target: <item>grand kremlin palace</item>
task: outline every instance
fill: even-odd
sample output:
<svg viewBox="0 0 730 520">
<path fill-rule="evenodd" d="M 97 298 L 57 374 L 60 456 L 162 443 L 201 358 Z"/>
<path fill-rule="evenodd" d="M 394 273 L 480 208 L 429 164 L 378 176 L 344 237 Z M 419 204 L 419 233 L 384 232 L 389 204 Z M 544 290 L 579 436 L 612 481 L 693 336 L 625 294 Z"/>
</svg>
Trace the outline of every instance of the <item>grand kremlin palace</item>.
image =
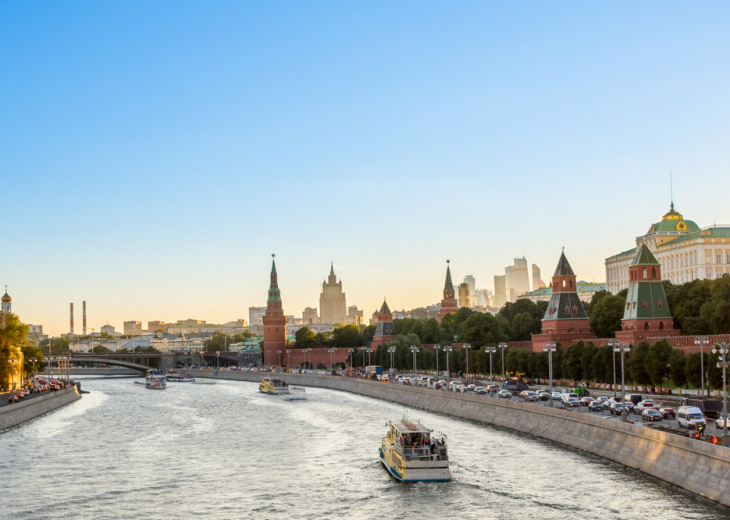
<svg viewBox="0 0 730 520">
<path fill-rule="evenodd" d="M 687 220 L 675 210 L 672 202 L 669 212 L 665 214 L 660 222 L 653 224 L 645 235 L 637 237 L 635 247 L 606 259 L 606 289 L 614 294 L 629 287 L 629 266 L 636 254 L 638 248 L 642 242 L 646 244 L 660 263 L 662 278 L 670 281 L 674 284 L 682 284 L 697 279 L 715 279 L 730 273 L 730 227 L 709 227 L 701 230 L 694 221 Z"/>
</svg>

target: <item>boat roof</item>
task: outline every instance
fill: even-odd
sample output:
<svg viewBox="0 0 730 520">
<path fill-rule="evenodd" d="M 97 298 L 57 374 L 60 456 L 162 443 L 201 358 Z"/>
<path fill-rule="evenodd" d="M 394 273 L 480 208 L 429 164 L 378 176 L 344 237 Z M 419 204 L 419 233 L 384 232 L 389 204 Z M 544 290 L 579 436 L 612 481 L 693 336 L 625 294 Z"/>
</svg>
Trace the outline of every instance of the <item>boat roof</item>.
<svg viewBox="0 0 730 520">
<path fill-rule="evenodd" d="M 424 426 L 417 420 L 412 420 L 402 419 L 397 421 L 391 421 L 392 426 L 396 429 L 405 434 L 422 433 L 430 433 L 432 430 Z"/>
</svg>

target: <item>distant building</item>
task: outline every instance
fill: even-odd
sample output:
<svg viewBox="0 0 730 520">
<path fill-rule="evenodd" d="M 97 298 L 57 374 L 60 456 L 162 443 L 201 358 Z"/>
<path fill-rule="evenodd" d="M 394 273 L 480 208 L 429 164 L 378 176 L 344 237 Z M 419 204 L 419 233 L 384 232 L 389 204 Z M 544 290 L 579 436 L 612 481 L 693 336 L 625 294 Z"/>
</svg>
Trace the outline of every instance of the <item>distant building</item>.
<svg viewBox="0 0 730 520">
<path fill-rule="evenodd" d="M 670 281 L 675 284 L 682 284 L 698 279 L 717 279 L 730 272 L 730 227 L 709 227 L 701 229 L 694 221 L 684 219 L 683 215 L 676 211 L 672 202 L 669 212 L 665 214 L 660 222 L 652 224 L 646 234 L 636 238 L 636 247 L 605 259 L 607 290 L 614 294 L 629 287 L 631 264 L 635 258 L 640 245 L 645 244 L 652 253 L 661 266 L 662 279 Z"/>
<path fill-rule="evenodd" d="M 459 286 L 459 307 L 471 308 L 470 293 L 470 286 L 466 283 L 461 283 Z"/>
<path fill-rule="evenodd" d="M 494 275 L 494 290 L 492 302 L 492 306 L 498 309 L 504 306 L 507 301 L 506 280 L 506 275 Z"/>
<path fill-rule="evenodd" d="M 534 290 L 546 287 L 546 285 L 541 278 L 541 273 L 540 269 L 536 264 L 532 264 L 532 290 Z"/>
<path fill-rule="evenodd" d="M 118 337 L 123 335 L 115 331 L 115 327 L 107 323 L 100 328 L 100 334 L 105 334 L 105 333 L 114 337 Z"/>
<path fill-rule="evenodd" d="M 586 303 L 590 302 L 596 292 L 598 292 L 606 290 L 606 283 L 591 283 L 584 281 L 578 281 L 576 284 L 576 292 L 581 301 Z M 540 288 L 518 296 L 517 299 L 528 299 L 534 302 L 543 301 L 549 301 L 553 293 L 552 284 L 548 287 Z"/>
<path fill-rule="evenodd" d="M 303 316 L 302 316 L 304 323 L 308 325 L 311 324 L 315 324 L 319 323 L 319 319 L 318 312 L 316 308 L 306 307 L 303 312 Z"/>
<path fill-rule="evenodd" d="M 331 269 L 327 281 L 323 282 L 322 287 L 322 292 L 320 295 L 320 319 L 322 323 L 333 324 L 345 323 L 346 319 L 346 297 L 342 289 L 342 281 L 337 282 L 333 267 L 333 263 L 331 263 Z"/>
<path fill-rule="evenodd" d="M 463 282 L 468 284 L 468 285 L 470 289 L 470 294 L 474 294 L 476 290 L 476 286 L 475 277 L 472 275 L 466 275 L 464 278 Z"/>
<path fill-rule="evenodd" d="M 484 289 L 478 289 L 471 295 L 472 307 L 488 308 L 492 306 L 492 298 L 491 291 Z"/>
<path fill-rule="evenodd" d="M 378 318 L 376 330 L 371 345 L 373 349 L 388 342 L 396 336 L 393 321 L 393 316 L 385 300 L 384 301 L 378 314 Z"/>
<path fill-rule="evenodd" d="M 151 332 L 155 332 L 159 330 L 166 330 L 172 325 L 162 321 L 157 320 L 153 321 L 148 321 L 148 326 L 147 330 Z"/>
<path fill-rule="evenodd" d="M 142 323 L 139 321 L 126 321 L 123 325 L 124 335 L 130 335 L 134 336 L 142 334 Z"/>
<path fill-rule="evenodd" d="M 49 337 L 43 333 L 43 325 L 36 325 L 28 324 L 28 338 L 32 339 L 36 341 L 41 341 L 46 339 Z"/>
<path fill-rule="evenodd" d="M 263 326 L 263 322 L 262 320 L 266 310 L 266 307 L 249 307 L 249 324 L 252 326 Z"/>
<path fill-rule="evenodd" d="M 348 315 L 346 320 L 348 324 L 362 325 L 364 321 L 364 312 L 358 309 L 357 305 L 353 305 L 348 307 Z"/>
</svg>

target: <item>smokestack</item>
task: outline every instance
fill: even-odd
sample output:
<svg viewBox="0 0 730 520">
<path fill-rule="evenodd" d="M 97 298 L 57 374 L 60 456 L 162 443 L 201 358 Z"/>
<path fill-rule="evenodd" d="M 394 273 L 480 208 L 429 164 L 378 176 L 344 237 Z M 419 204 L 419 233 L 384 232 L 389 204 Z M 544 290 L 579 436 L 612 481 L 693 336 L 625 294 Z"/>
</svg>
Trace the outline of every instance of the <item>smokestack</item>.
<svg viewBox="0 0 730 520">
<path fill-rule="evenodd" d="M 83 336 L 86 336 L 86 327 L 87 323 L 86 316 L 86 301 L 82 301 L 82 313 L 83 317 L 82 326 Z"/>
<path fill-rule="evenodd" d="M 74 333 L 74 324 L 73 307 L 73 303 L 70 303 L 70 335 L 73 335 Z"/>
</svg>

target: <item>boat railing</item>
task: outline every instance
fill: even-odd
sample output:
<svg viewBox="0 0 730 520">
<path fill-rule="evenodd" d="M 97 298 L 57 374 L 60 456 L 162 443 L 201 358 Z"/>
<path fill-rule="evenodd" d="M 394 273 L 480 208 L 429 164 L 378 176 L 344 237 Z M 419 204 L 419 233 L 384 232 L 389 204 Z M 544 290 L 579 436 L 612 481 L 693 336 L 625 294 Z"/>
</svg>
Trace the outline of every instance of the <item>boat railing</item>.
<svg viewBox="0 0 730 520">
<path fill-rule="evenodd" d="M 436 446 L 432 448 L 429 446 L 401 446 L 396 444 L 395 447 L 396 451 L 404 458 L 408 460 L 448 460 L 446 447 Z M 433 458 L 435 454 L 437 458 Z"/>
</svg>

